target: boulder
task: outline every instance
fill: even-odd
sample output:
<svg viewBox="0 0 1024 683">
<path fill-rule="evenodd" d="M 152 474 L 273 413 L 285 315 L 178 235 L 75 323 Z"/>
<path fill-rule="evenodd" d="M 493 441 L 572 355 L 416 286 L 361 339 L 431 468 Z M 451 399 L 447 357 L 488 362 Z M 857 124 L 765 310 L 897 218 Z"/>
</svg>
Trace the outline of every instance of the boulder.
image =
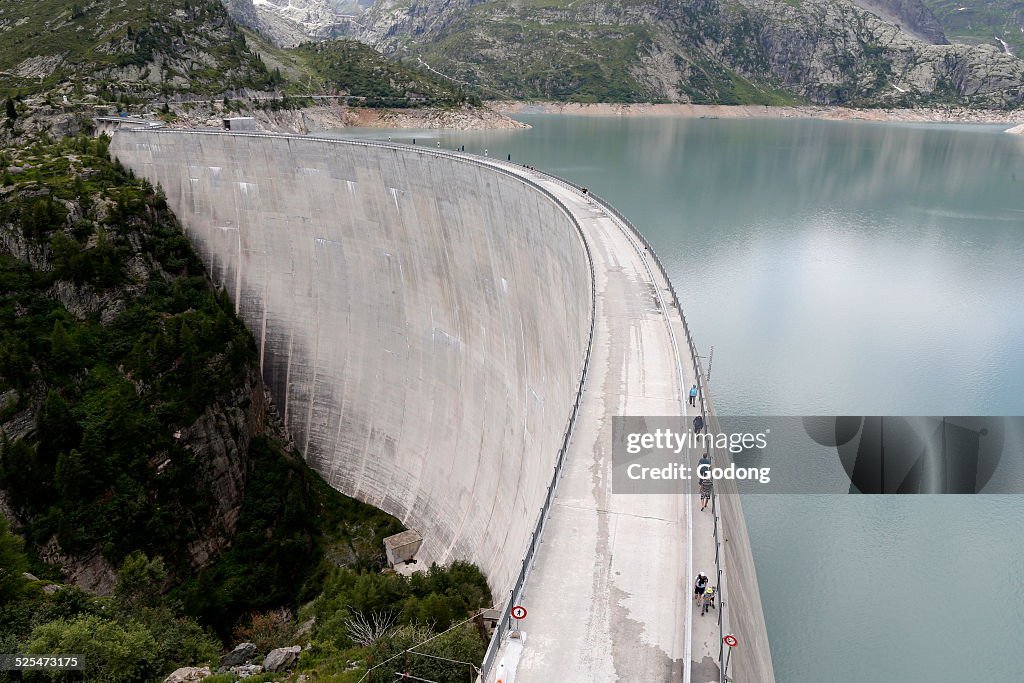
<svg viewBox="0 0 1024 683">
<path fill-rule="evenodd" d="M 229 653 L 221 657 L 220 663 L 222 667 L 228 668 L 246 663 L 256 655 L 257 649 L 256 645 L 250 642 L 243 642 L 238 645 Z"/>
<path fill-rule="evenodd" d="M 311 617 L 311 618 L 301 623 L 293 634 L 293 638 L 298 639 L 311 634 L 312 632 L 315 621 L 315 617 Z"/>
<path fill-rule="evenodd" d="M 211 675 L 211 670 L 207 667 L 182 667 L 171 673 L 164 681 L 164 683 L 193 683 L 201 680 Z"/>
<path fill-rule="evenodd" d="M 243 679 L 263 673 L 263 666 L 256 664 L 245 664 L 231 667 L 230 672 L 238 676 L 238 678 Z"/>
<path fill-rule="evenodd" d="M 264 670 L 268 672 L 274 672 L 286 670 L 292 666 L 297 662 L 301 650 L 301 646 L 289 646 L 291 647 L 278 648 L 271 651 L 266 657 L 263 663 Z"/>
</svg>

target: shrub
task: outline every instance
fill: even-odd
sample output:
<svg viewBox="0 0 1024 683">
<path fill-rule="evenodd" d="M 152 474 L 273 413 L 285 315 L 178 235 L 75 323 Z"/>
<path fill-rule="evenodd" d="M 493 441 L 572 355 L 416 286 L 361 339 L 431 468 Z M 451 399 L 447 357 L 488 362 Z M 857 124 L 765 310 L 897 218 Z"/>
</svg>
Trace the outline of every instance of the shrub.
<svg viewBox="0 0 1024 683">
<path fill-rule="evenodd" d="M 258 651 L 265 654 L 274 649 L 291 645 L 291 639 L 295 631 L 291 612 L 285 607 L 264 612 L 252 612 L 245 623 L 236 627 L 233 633 L 234 642 L 251 642 L 256 645 Z"/>
<path fill-rule="evenodd" d="M 365 618 L 391 611 L 398 613 L 398 621 L 403 625 L 419 624 L 442 631 L 457 622 L 465 619 L 473 610 L 491 606 L 491 596 L 484 576 L 473 564 L 457 562 L 446 568 L 434 566 L 426 573 L 417 573 L 408 578 L 395 574 L 384 574 L 377 572 L 357 572 L 348 568 L 337 568 L 325 583 L 323 592 L 315 603 L 316 625 L 315 639 L 322 641 L 330 641 L 341 649 L 358 644 L 352 638 L 349 627 L 350 620 L 358 614 Z"/>
<path fill-rule="evenodd" d="M 62 619 L 37 626 L 32 632 L 26 648 L 26 654 L 74 653 L 82 656 L 86 667 L 84 675 L 87 680 L 102 683 L 132 683 L 158 676 L 156 642 L 151 632 L 140 624 L 133 622 L 122 624 L 94 615 L 87 615 L 69 620 Z M 51 680 L 59 680 L 64 677 L 63 671 L 40 672 L 40 677 L 47 677 Z"/>
</svg>

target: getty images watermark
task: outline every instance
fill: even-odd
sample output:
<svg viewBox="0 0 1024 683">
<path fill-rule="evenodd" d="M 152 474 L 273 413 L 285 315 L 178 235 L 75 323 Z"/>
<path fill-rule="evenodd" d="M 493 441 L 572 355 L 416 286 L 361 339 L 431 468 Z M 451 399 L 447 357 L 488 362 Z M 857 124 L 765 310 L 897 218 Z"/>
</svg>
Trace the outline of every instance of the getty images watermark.
<svg viewBox="0 0 1024 683">
<path fill-rule="evenodd" d="M 724 458 L 719 454 L 737 455 L 751 451 L 764 451 L 769 446 L 770 428 L 759 431 L 730 432 L 705 430 L 701 421 L 694 425 L 685 418 L 661 417 L 618 417 L 613 419 L 613 493 L 653 493 L 657 494 L 693 492 L 702 480 L 749 481 L 764 485 L 771 483 L 771 465 L 739 465 L 731 458 Z"/>
<path fill-rule="evenodd" d="M 711 430 L 699 418 L 673 417 L 620 417 L 613 420 L 613 493 L 691 493 L 697 491 L 701 480 L 710 480 L 719 493 L 904 494 L 958 493 L 1024 493 L 1024 418 L 996 416 L 940 417 L 916 416 L 805 416 L 743 417 L 719 417 Z"/>
</svg>

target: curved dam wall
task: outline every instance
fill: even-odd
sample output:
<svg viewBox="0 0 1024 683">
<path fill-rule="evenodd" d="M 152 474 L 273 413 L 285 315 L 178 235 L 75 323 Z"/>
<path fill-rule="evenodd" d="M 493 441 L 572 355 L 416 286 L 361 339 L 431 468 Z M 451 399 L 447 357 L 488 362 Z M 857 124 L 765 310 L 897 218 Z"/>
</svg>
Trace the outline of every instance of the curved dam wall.
<svg viewBox="0 0 1024 683">
<path fill-rule="evenodd" d="M 217 284 L 225 287 L 258 344 L 264 378 L 292 436 L 308 463 L 336 489 L 383 509 L 423 535 L 420 561 L 473 560 L 484 570 L 498 601 L 514 582 L 545 495 L 580 382 L 591 323 L 591 271 L 575 223 L 550 196 L 523 181 L 466 161 L 417 150 L 299 137 L 149 130 L 117 132 L 110 149 L 127 167 L 161 187 Z"/>
</svg>

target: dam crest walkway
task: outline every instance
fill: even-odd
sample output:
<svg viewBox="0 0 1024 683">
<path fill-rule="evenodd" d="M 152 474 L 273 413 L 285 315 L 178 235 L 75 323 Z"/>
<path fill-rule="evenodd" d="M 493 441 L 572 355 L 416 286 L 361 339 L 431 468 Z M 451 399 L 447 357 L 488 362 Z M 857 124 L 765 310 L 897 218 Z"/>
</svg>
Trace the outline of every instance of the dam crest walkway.
<svg viewBox="0 0 1024 683">
<path fill-rule="evenodd" d="M 718 619 L 698 617 L 693 603 L 691 581 L 698 570 L 714 576 L 714 542 L 709 513 L 700 514 L 696 488 L 684 495 L 612 494 L 612 418 L 619 416 L 687 416 L 687 389 L 697 382 L 686 344 L 687 331 L 674 306 L 674 293 L 650 251 L 627 226 L 602 203 L 562 180 L 515 164 L 493 162 L 546 189 L 572 213 L 582 231 L 593 262 L 596 298 L 594 336 L 587 380 L 561 478 L 532 572 L 520 599 L 529 616 L 520 624 L 527 637 L 518 662 L 505 662 L 515 681 L 526 683 L 561 681 L 719 681 Z"/>
</svg>

